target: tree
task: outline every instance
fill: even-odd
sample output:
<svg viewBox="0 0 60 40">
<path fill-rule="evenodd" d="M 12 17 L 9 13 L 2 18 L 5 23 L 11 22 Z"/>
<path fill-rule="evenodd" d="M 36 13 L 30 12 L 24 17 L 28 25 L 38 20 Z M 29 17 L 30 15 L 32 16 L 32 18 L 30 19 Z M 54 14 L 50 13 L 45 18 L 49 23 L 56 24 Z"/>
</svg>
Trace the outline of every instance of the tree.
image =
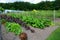
<svg viewBox="0 0 60 40">
<path fill-rule="evenodd" d="M 60 9 L 60 0 L 55 0 L 55 8 L 56 10 Z"/>
<path fill-rule="evenodd" d="M 4 9 L 8 9 L 17 10 L 22 10 L 26 11 L 27 10 L 34 10 L 32 9 L 41 10 L 51 10 L 56 9 L 56 10 L 60 9 L 60 0 L 53 1 L 49 1 L 45 0 L 47 1 L 43 1 L 39 3 L 35 4 L 34 4 L 27 2 L 20 2 L 8 3 L 0 3 L 0 7 L 4 8 Z M 0 9 L 1 11 L 1 8 Z"/>
<path fill-rule="evenodd" d="M 0 7 L 0 11 L 4 11 L 4 8 Z"/>
</svg>

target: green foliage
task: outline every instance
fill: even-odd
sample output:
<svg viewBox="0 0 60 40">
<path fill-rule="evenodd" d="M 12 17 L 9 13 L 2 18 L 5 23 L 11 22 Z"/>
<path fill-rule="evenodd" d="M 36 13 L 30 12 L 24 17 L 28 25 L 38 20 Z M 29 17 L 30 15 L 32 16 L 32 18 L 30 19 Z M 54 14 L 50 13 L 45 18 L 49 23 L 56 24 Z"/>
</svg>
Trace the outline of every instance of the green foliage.
<svg viewBox="0 0 60 40">
<path fill-rule="evenodd" d="M 41 3 L 34 4 L 27 2 L 20 2 L 8 3 L 0 3 L 0 6 L 4 8 L 4 9 L 8 9 L 17 10 L 25 10 L 26 11 L 35 9 L 38 10 L 52 10 L 56 9 L 56 10 L 60 9 L 60 1 L 58 0 L 54 1 L 46 1 L 48 2 L 44 1 L 40 2 Z"/>
<path fill-rule="evenodd" d="M 30 17 L 26 17 L 26 18 L 27 19 L 23 18 L 23 21 L 27 23 L 28 24 L 29 24 L 33 27 L 38 28 L 42 28 L 49 27 L 51 24 L 51 20 L 45 19 L 46 18 L 39 19 Z"/>
<path fill-rule="evenodd" d="M 55 8 L 56 10 L 60 9 L 60 0 L 56 0 L 55 3 Z"/>
<path fill-rule="evenodd" d="M 60 27 L 58 28 L 53 32 L 52 31 L 52 35 L 51 33 L 50 36 L 45 40 L 60 40 Z"/>
<path fill-rule="evenodd" d="M 12 32 L 16 34 L 16 35 L 20 35 L 18 34 L 22 33 L 22 30 L 20 25 L 16 23 L 6 22 L 5 27 L 6 25 L 6 29 L 8 32 Z"/>
<path fill-rule="evenodd" d="M 5 10 L 1 7 L 0 6 L 0 11 L 4 11 Z"/>
<path fill-rule="evenodd" d="M 48 18 L 44 18 L 46 16 L 46 14 L 43 14 L 43 15 L 40 13 L 40 11 L 37 11 L 37 12 L 33 11 L 33 12 L 24 12 L 19 14 L 12 13 L 12 14 L 7 14 L 9 15 L 16 18 L 20 18 L 20 20 L 24 21 L 26 24 L 36 28 L 41 28 L 42 30 L 43 28 L 48 27 L 53 23 L 53 22 L 49 19 Z M 51 12 L 50 12 L 51 15 Z M 45 13 L 45 12 L 44 12 Z M 45 16 L 44 15 L 45 15 Z M 42 17 L 41 16 L 42 16 Z M 44 17 L 43 16 L 44 16 Z M 52 17 L 53 17 L 53 16 Z"/>
</svg>

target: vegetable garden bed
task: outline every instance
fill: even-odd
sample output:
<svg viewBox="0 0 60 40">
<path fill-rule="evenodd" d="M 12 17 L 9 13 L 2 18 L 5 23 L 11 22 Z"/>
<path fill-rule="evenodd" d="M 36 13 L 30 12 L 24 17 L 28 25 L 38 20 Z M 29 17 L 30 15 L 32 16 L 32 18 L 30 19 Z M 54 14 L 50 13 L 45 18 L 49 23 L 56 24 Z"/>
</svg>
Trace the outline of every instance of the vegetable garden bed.
<svg viewBox="0 0 60 40">
<path fill-rule="evenodd" d="M 4 23 L 4 20 L 6 20 L 4 25 L 5 25 L 6 29 L 8 32 L 12 32 L 15 33 L 17 35 L 21 34 L 23 32 L 21 31 L 22 29 L 18 27 L 24 27 L 26 30 L 30 30 L 33 33 L 35 32 L 35 30 L 31 29 L 31 27 L 33 27 L 34 28 L 44 29 L 45 27 L 49 27 L 50 25 L 52 25 L 53 22 L 50 19 L 47 19 L 47 18 L 40 18 L 40 19 L 32 16 L 21 16 L 21 15 L 19 15 L 20 17 L 18 17 L 18 15 L 15 14 L 14 15 L 5 15 L 4 13 L 3 15 L 0 15 L 0 17 L 1 19 L 4 19 L 4 20 L 2 20 L 2 23 Z M 24 35 L 27 35 L 24 33 Z M 24 40 L 26 39 L 24 38 Z M 32 26 L 30 27 L 30 26 Z M 21 35 L 20 36 L 21 36 Z M 27 40 L 27 39 L 26 40 Z"/>
</svg>

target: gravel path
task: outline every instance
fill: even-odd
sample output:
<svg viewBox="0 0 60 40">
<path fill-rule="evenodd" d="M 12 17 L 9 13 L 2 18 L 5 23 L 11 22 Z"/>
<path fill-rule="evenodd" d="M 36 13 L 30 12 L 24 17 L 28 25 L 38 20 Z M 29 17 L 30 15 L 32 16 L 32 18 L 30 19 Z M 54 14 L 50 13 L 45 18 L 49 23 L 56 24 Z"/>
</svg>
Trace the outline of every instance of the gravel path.
<svg viewBox="0 0 60 40">
<path fill-rule="evenodd" d="M 28 40 L 45 40 L 51 33 L 52 32 L 59 27 L 57 26 L 53 26 L 55 27 L 48 27 L 44 29 L 42 29 L 34 28 L 30 27 L 35 30 L 35 33 L 31 33 L 29 30 L 25 30 L 23 27 L 23 31 L 27 33 L 28 37 Z M 16 40 L 20 40 L 19 37 L 14 35 L 14 33 L 9 32 L 7 33 L 5 28 L 2 24 L 2 32 L 3 40 Z M 60 21 L 59 20 L 59 22 L 60 22 Z M 15 39 L 14 38 L 15 36 Z"/>
</svg>

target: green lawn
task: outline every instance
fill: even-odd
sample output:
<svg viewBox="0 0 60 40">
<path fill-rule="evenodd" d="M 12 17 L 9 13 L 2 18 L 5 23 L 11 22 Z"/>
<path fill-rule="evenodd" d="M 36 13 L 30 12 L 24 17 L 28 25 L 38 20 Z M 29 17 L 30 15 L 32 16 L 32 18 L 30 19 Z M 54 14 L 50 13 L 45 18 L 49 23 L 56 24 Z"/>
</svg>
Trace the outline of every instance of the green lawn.
<svg viewBox="0 0 60 40">
<path fill-rule="evenodd" d="M 60 27 L 53 32 L 52 33 L 47 39 L 48 40 L 60 40 Z"/>
</svg>

